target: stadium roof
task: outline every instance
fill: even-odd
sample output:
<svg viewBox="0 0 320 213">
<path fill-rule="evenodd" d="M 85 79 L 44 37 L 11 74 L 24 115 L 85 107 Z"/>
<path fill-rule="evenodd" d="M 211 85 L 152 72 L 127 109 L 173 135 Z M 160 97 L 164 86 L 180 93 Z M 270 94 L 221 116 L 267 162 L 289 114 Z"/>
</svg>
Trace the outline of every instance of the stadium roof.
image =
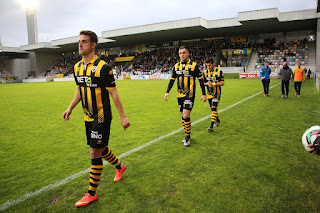
<svg viewBox="0 0 320 213">
<path fill-rule="evenodd" d="M 99 38 L 99 49 L 111 47 L 131 46 L 135 45 L 182 40 L 220 37 L 235 36 L 243 36 L 255 34 L 266 33 L 284 32 L 310 30 L 316 30 L 317 26 L 317 20 L 320 16 L 315 9 L 287 12 L 280 13 L 277 8 L 242 12 L 238 12 L 238 17 L 218 20 L 206 20 L 200 17 L 159 23 L 126 28 L 106 31 L 102 31 L 102 38 Z M 30 45 L 21 46 L 21 50 L 40 52 L 76 52 L 78 49 L 78 36 L 60 39 L 47 42 Z"/>
</svg>

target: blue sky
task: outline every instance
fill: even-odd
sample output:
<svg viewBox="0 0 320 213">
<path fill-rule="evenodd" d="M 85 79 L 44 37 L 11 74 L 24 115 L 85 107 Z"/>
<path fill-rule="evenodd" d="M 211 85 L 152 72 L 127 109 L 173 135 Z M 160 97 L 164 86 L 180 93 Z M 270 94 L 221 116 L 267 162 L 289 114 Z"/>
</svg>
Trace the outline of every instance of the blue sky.
<svg viewBox="0 0 320 213">
<path fill-rule="evenodd" d="M 78 35 L 79 31 L 84 29 L 93 30 L 100 36 L 102 31 L 162 22 L 189 18 L 200 17 L 208 20 L 212 20 L 237 17 L 238 12 L 271 8 L 278 8 L 280 12 L 292 11 L 316 8 L 317 0 L 236 0 L 225 0 L 221 1 L 213 0 L 117 0 L 92 0 L 88 1 L 80 0 L 36 0 L 38 3 L 37 13 L 38 25 L 38 34 L 39 42 L 44 42 Z M 2 45 L 15 47 L 28 44 L 27 43 L 26 11 L 19 0 L 0 0 L 0 33 Z"/>
</svg>

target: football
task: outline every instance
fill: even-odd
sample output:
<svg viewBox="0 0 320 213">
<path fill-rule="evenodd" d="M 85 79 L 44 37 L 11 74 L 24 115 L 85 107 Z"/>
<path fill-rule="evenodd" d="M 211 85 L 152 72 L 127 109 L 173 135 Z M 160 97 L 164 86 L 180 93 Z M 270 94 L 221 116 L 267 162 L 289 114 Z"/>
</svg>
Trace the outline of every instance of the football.
<svg viewBox="0 0 320 213">
<path fill-rule="evenodd" d="M 313 144 L 313 142 L 317 139 L 315 138 L 320 137 L 320 127 L 318 124 L 317 126 L 313 126 L 306 130 L 302 137 L 302 143 L 305 149 L 309 152 L 312 148 L 306 146 Z"/>
</svg>

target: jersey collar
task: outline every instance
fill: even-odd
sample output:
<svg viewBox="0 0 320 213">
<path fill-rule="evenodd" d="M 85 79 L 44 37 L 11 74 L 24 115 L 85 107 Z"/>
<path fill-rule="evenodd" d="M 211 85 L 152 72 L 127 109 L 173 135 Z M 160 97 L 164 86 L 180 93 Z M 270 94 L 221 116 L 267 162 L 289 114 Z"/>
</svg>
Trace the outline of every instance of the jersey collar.
<svg viewBox="0 0 320 213">
<path fill-rule="evenodd" d="M 191 59 L 188 59 L 190 60 L 183 62 L 184 61 L 180 61 L 181 64 L 185 64 L 190 63 Z"/>
<path fill-rule="evenodd" d="M 87 64 L 93 64 L 98 58 L 98 57 L 96 54 L 95 57 Z M 84 64 L 83 58 L 81 61 L 82 64 Z"/>
</svg>

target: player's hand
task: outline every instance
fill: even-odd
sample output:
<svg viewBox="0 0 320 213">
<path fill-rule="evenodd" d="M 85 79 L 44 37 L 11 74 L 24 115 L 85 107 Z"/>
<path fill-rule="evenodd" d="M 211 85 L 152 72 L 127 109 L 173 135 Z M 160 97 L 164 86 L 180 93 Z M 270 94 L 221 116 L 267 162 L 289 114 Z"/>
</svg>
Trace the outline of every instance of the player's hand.
<svg viewBox="0 0 320 213">
<path fill-rule="evenodd" d="M 124 117 L 122 118 L 121 119 L 121 125 L 122 125 L 124 130 L 126 130 L 130 125 L 130 123 L 128 119 L 126 118 L 128 117 Z"/>
<path fill-rule="evenodd" d="M 168 101 L 169 95 L 169 93 L 165 93 L 164 100 L 167 101 Z"/>
<path fill-rule="evenodd" d="M 262 80 L 266 77 L 261 77 L 261 81 Z"/>
<path fill-rule="evenodd" d="M 210 87 L 214 86 L 212 85 L 212 81 L 209 81 L 208 84 L 209 88 Z"/>
<path fill-rule="evenodd" d="M 70 116 L 72 112 L 73 111 L 68 108 L 63 114 L 62 117 L 63 120 L 69 120 L 70 118 Z"/>
<path fill-rule="evenodd" d="M 202 95 L 201 98 L 201 102 L 204 102 L 202 103 L 206 102 L 207 98 L 206 95 Z"/>
</svg>

